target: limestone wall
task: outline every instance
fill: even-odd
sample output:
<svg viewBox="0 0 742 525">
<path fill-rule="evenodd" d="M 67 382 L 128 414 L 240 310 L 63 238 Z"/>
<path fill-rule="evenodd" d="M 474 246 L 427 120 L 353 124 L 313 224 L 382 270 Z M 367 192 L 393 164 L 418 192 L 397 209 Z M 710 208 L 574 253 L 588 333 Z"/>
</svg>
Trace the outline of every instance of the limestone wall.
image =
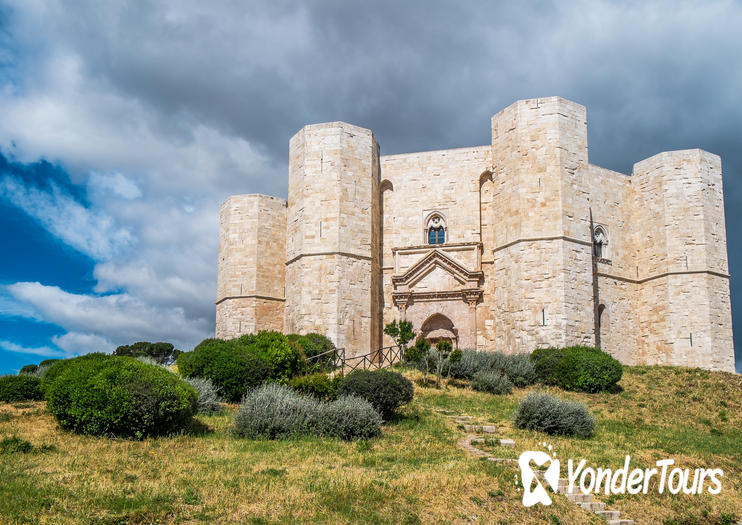
<svg viewBox="0 0 742 525">
<path fill-rule="evenodd" d="M 493 300 L 485 319 L 484 337 L 497 349 L 508 352 L 528 352 L 539 346 L 593 343 L 594 337 L 592 262 L 590 248 L 589 208 L 585 177 L 588 168 L 586 114 L 584 106 L 556 97 L 517 102 L 492 117 L 492 143 L 493 191 L 492 204 L 486 213 L 491 214 L 494 265 L 492 273 Z M 493 330 L 486 330 L 486 321 L 491 319 Z"/>
<path fill-rule="evenodd" d="M 218 262 L 216 338 L 232 338 L 247 333 L 263 330 L 283 330 L 286 235 L 286 201 L 273 197 L 254 194 L 232 196 L 223 203 L 220 210 L 220 229 Z"/>
<path fill-rule="evenodd" d="M 640 290 L 637 311 L 640 338 L 637 353 L 642 362 L 694 366 L 726 370 L 734 370 L 732 334 L 720 158 L 715 155 L 698 149 L 658 154 L 635 165 L 633 179 L 636 186 L 634 223 L 636 228 L 637 261 Z"/>
<path fill-rule="evenodd" d="M 343 122 L 305 126 L 290 140 L 290 150 L 286 267 L 287 276 L 285 325 L 288 332 L 305 333 L 313 331 L 325 334 L 339 347 L 345 348 L 349 355 L 367 353 L 381 344 L 379 261 L 380 250 L 379 169 L 378 145 L 370 131 Z"/>
<path fill-rule="evenodd" d="M 481 174 L 489 168 L 491 161 L 491 148 L 487 146 L 381 156 L 381 180 L 383 287 L 383 326 L 399 317 L 392 300 L 393 285 L 390 278 L 395 272 L 394 248 L 421 246 L 417 253 L 403 254 L 399 257 L 397 272 L 402 273 L 428 250 L 425 230 L 426 220 L 432 212 L 438 212 L 445 216 L 447 243 L 460 244 L 480 241 L 479 180 Z M 441 248 L 470 269 L 478 269 L 479 261 L 471 258 L 477 252 L 469 248 Z M 418 306 L 413 313 L 416 330 L 434 311 L 426 312 L 437 305 L 444 309 L 443 302 Z M 470 306 L 459 300 L 460 304 L 446 304 L 445 308 L 452 315 L 467 320 Z M 476 337 L 472 334 L 463 344 L 472 347 L 476 345 Z M 394 344 L 392 340 L 384 336 L 384 345 Z"/>
<path fill-rule="evenodd" d="M 632 222 L 634 209 L 634 190 L 631 177 L 617 172 L 590 165 L 586 177 L 586 185 L 590 190 L 589 204 L 593 219 L 593 228 L 601 227 L 608 235 L 608 243 L 604 248 L 603 258 L 596 262 L 595 270 L 597 274 L 596 306 L 602 311 L 596 312 L 601 321 L 595 325 L 600 337 L 596 339 L 602 349 L 610 353 L 623 362 L 631 363 L 638 343 L 636 325 L 636 303 L 638 290 L 636 280 L 636 256 L 635 229 Z"/>
</svg>

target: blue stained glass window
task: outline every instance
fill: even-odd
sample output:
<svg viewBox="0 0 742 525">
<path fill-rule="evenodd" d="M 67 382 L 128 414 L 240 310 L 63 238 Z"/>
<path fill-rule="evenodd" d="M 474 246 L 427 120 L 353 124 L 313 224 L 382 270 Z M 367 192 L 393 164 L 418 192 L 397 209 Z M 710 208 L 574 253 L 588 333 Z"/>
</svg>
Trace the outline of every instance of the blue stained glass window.
<svg viewBox="0 0 742 525">
<path fill-rule="evenodd" d="M 428 240 L 429 244 L 441 244 L 445 243 L 445 232 L 444 228 L 440 227 L 438 228 L 430 228 L 428 232 Z"/>
</svg>

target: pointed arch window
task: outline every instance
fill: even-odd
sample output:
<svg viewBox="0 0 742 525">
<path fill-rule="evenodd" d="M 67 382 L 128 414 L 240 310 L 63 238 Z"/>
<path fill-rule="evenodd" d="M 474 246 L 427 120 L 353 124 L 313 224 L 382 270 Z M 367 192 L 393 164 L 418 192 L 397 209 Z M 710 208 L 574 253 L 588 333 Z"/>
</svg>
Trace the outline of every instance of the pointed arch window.
<svg viewBox="0 0 742 525">
<path fill-rule="evenodd" d="M 427 240 L 428 244 L 444 244 L 446 241 L 446 226 L 444 220 L 441 215 L 434 214 L 429 219 L 427 225 Z"/>
<path fill-rule="evenodd" d="M 593 235 L 593 244 L 594 256 L 599 259 L 608 259 L 608 237 L 606 231 L 604 227 L 599 225 L 595 227 Z"/>
</svg>

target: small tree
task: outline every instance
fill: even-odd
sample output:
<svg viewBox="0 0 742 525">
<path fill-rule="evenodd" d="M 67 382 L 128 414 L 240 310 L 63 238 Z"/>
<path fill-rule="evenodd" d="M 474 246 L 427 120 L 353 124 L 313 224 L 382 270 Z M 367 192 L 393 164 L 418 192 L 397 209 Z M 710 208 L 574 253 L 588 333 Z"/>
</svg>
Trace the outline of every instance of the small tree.
<svg viewBox="0 0 742 525">
<path fill-rule="evenodd" d="M 174 348 L 172 344 L 164 342 L 158 342 L 154 343 L 146 342 L 138 342 L 131 345 L 124 345 L 117 347 L 113 354 L 120 356 L 141 357 L 143 356 L 151 358 L 163 365 L 167 365 L 173 363 L 181 351 Z"/>
<path fill-rule="evenodd" d="M 425 379 L 427 382 L 427 377 L 429 370 L 429 362 L 428 355 L 431 345 L 429 341 L 422 336 L 418 336 L 414 345 L 407 349 L 405 356 L 406 361 L 416 363 L 423 362 L 425 366 Z"/>
<path fill-rule="evenodd" d="M 441 379 L 443 367 L 444 363 L 447 362 L 452 351 L 452 345 L 450 341 L 445 339 L 440 339 L 436 344 L 436 348 L 438 352 L 438 357 L 436 369 L 437 377 L 437 388 L 440 388 L 441 384 Z"/>
<path fill-rule="evenodd" d="M 415 334 L 412 322 L 408 321 L 402 321 L 398 322 L 395 320 L 385 326 L 384 331 L 385 334 L 393 338 L 403 354 L 405 356 L 408 342 L 415 338 Z"/>
</svg>

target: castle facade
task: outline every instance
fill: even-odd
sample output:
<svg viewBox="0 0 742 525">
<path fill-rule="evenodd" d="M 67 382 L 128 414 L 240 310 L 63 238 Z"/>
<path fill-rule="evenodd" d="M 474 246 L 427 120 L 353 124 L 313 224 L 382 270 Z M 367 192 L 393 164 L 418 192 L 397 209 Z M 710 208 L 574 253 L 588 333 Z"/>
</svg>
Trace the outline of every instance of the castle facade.
<svg viewBox="0 0 742 525">
<path fill-rule="evenodd" d="M 432 339 L 448 338 L 458 347 L 528 353 L 537 347 L 581 344 L 601 347 L 626 364 L 668 364 L 734 371 L 734 357 L 720 157 L 698 149 L 660 153 L 634 165 L 631 176 L 589 164 L 585 107 L 558 97 L 518 101 L 491 118 L 492 144 L 468 148 L 382 156 L 372 131 L 341 122 L 305 126 L 290 141 L 288 201 L 263 195 L 232 195 L 221 207 L 215 337 L 229 338 L 264 329 L 295 333 L 322 332 L 350 355 L 364 354 L 393 343 L 382 331 L 391 320 L 411 320 L 416 331 Z"/>
</svg>

